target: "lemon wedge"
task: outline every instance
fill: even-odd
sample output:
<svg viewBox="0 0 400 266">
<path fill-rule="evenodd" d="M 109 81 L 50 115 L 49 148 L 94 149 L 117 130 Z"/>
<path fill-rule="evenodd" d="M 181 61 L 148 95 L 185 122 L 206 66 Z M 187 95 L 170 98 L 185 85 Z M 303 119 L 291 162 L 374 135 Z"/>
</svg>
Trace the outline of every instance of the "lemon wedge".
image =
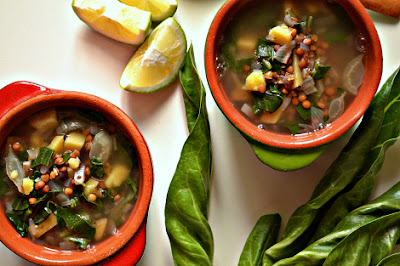
<svg viewBox="0 0 400 266">
<path fill-rule="evenodd" d="M 177 0 L 120 0 L 122 3 L 139 8 L 140 9 L 151 12 L 153 21 L 162 21 L 171 16 L 176 12 L 177 6 Z"/>
<path fill-rule="evenodd" d="M 121 42 L 135 45 L 139 45 L 145 40 L 151 25 L 151 13 L 137 8 L 126 5 L 117 1 L 103 0 L 74 0 L 72 4 L 73 9 L 80 19 L 96 31 L 110 38 Z"/>
<path fill-rule="evenodd" d="M 134 54 L 127 65 L 120 79 L 120 87 L 126 90 L 139 93 L 150 93 L 166 87 L 175 80 L 184 62 L 187 46 L 185 34 L 177 21 L 171 17 L 165 20 L 156 27 L 145 41 Z"/>
</svg>

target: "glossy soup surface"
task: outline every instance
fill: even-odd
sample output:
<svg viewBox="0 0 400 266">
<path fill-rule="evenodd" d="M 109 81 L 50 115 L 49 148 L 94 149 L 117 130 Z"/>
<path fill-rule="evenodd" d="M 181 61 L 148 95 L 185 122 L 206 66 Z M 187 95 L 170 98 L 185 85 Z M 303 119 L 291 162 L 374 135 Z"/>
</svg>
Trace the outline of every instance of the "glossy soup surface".
<svg viewBox="0 0 400 266">
<path fill-rule="evenodd" d="M 57 108 L 42 111 L 29 117 L 13 130 L 7 139 L 2 151 L 0 190 L 7 216 L 20 235 L 26 237 L 37 243 L 53 248 L 66 250 L 87 249 L 106 238 L 118 232 L 118 228 L 126 221 L 136 201 L 137 191 L 138 165 L 134 149 L 121 132 L 102 115 L 96 111 L 85 109 Z"/>
<path fill-rule="evenodd" d="M 217 69 L 224 89 L 235 108 L 260 128 L 284 134 L 301 134 L 321 130 L 341 115 L 357 94 L 364 75 L 363 57 L 366 41 L 355 28 L 350 18 L 340 6 L 329 1 L 261 1 L 255 0 L 248 3 L 236 14 L 231 18 L 221 37 L 217 60 Z M 285 47 L 293 46 L 279 51 L 285 44 L 276 39 L 272 29 L 276 27 L 289 31 L 292 36 Z M 317 64 L 330 68 L 322 79 L 316 77 Z M 280 62 L 276 55 L 284 51 L 288 61 Z M 289 19 L 295 19 L 289 27 L 284 15 L 291 9 Z M 263 77 L 263 81 L 249 80 L 249 75 Z M 299 74 L 296 78 L 296 57 L 301 66 Z M 268 54 L 268 45 L 274 51 L 274 55 Z M 300 84 L 294 84 L 300 75 L 302 76 Z M 260 49 L 267 50 L 266 54 L 260 53 Z M 265 63 L 265 59 L 271 63 Z M 298 52 L 299 47 L 303 50 Z"/>
</svg>

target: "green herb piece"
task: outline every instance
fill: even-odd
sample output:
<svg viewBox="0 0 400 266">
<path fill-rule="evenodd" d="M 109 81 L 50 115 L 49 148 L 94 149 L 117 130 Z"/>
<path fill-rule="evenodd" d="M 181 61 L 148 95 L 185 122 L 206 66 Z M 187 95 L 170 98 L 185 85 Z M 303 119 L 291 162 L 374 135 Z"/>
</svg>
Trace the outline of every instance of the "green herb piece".
<svg viewBox="0 0 400 266">
<path fill-rule="evenodd" d="M 72 212 L 71 210 L 57 206 L 56 207 L 56 211 L 57 217 L 58 217 L 62 218 L 68 227 L 73 230 L 90 239 L 94 237 L 96 230 L 92 225 L 90 225 L 88 221 L 80 216 Z"/>
<path fill-rule="evenodd" d="M 69 237 L 66 239 L 74 243 L 79 247 L 82 249 L 86 249 L 87 246 L 90 240 L 86 238 L 73 237 Z"/>
<path fill-rule="evenodd" d="M 12 205 L 13 210 L 20 211 L 28 209 L 30 204 L 29 203 L 28 199 L 24 197 L 17 197 L 14 201 Z"/>
<path fill-rule="evenodd" d="M 51 191 L 50 191 L 45 194 L 37 200 L 33 206 L 36 206 L 44 202 L 46 202 L 50 199 L 51 199 L 64 191 L 60 190 L 57 190 L 59 191 L 53 190 Z"/>
<path fill-rule="evenodd" d="M 21 152 L 18 156 L 18 157 L 21 162 L 21 163 L 27 161 L 28 161 L 29 157 L 29 155 L 27 151 L 28 150 L 25 150 Z"/>
<path fill-rule="evenodd" d="M 169 237 L 174 261 L 176 265 L 212 265 L 214 248 L 212 231 L 207 220 L 210 194 L 211 169 L 212 161 L 211 143 L 210 130 L 205 102 L 206 95 L 195 65 L 192 45 L 187 54 L 185 64 L 180 73 L 180 78 L 182 85 L 189 131 L 189 135 L 183 147 L 180 159 L 168 191 L 165 209 L 165 220 L 167 232 Z"/>
<path fill-rule="evenodd" d="M 290 218 L 280 241 L 265 252 L 264 257 L 274 262 L 284 258 L 292 256 L 306 247 L 314 231 L 315 226 L 322 212 L 330 201 L 343 193 L 359 176 L 360 170 L 365 169 L 365 162 L 368 158 L 368 153 L 374 146 L 378 133 L 381 128 L 387 106 L 389 95 L 391 91 L 393 80 L 395 75 L 393 75 L 382 89 L 376 95 L 365 113 L 362 121 L 350 140 L 336 160 L 332 164 L 327 171 L 314 191 L 310 200 L 305 204 L 296 209 Z"/>
<path fill-rule="evenodd" d="M 324 261 L 340 242 L 359 228 L 370 223 L 379 218 L 391 214 L 400 212 L 400 199 L 398 196 L 400 193 L 400 181 L 391 188 L 383 194 L 371 202 L 360 207 L 347 214 L 337 225 L 332 231 L 332 232 L 314 242 L 302 251 L 290 258 L 283 259 L 274 264 L 275 266 L 292 265 L 299 265 L 306 264 L 309 266 L 324 264 Z M 353 264 L 356 265 L 363 265 L 361 264 Z"/>
<path fill-rule="evenodd" d="M 399 238 L 400 234 L 400 211 L 392 214 L 384 216 L 373 221 L 372 222 L 361 227 L 352 233 L 337 245 L 335 249 L 330 253 L 325 262 L 324 265 L 328 266 L 339 265 L 377 265 L 382 259 L 388 255 L 395 245 Z"/>
<path fill-rule="evenodd" d="M 131 190 L 127 197 L 125 197 L 129 200 L 127 201 L 136 200 L 138 191 L 137 182 L 133 181 L 131 178 L 127 178 L 125 182 L 129 186 Z"/>
<path fill-rule="evenodd" d="M 325 66 L 323 65 L 318 61 L 315 66 L 314 71 L 313 79 L 316 80 L 320 80 L 324 79 L 331 67 L 332 66 Z"/>
<path fill-rule="evenodd" d="M 265 73 L 271 69 L 272 69 L 273 66 L 272 65 L 267 59 L 263 59 L 261 63 L 262 65 L 262 72 Z"/>
<path fill-rule="evenodd" d="M 281 68 L 282 64 L 279 62 L 275 60 L 273 60 L 270 62 L 272 66 L 272 68 L 275 72 L 279 73 L 281 72 Z"/>
<path fill-rule="evenodd" d="M 40 147 L 39 153 L 36 159 L 33 160 L 31 164 L 31 168 L 33 168 L 39 165 L 43 165 L 48 166 L 52 157 L 54 150 L 46 147 Z"/>
<path fill-rule="evenodd" d="M 270 215 L 265 215 L 260 218 L 257 222 L 255 226 L 249 236 L 246 242 L 243 250 L 240 257 L 239 261 L 238 266 L 261 265 L 262 257 L 266 249 L 273 245 L 276 241 L 278 235 L 281 222 L 281 218 L 279 214 L 274 214 Z"/>
<path fill-rule="evenodd" d="M 396 266 L 400 265 L 400 253 L 396 253 L 386 257 L 380 261 L 377 265 L 378 266 Z"/>
<path fill-rule="evenodd" d="M 261 115 L 263 111 L 263 109 L 259 108 L 255 105 L 254 105 L 252 109 L 254 114 L 258 116 L 259 115 Z"/>
<path fill-rule="evenodd" d="M 26 223 L 16 215 L 14 214 L 6 213 L 6 215 L 11 222 L 13 226 L 19 234 L 23 237 L 27 236 L 27 231 L 28 227 L 27 223 Z"/>
<path fill-rule="evenodd" d="M 103 177 L 104 175 L 104 169 L 103 164 L 100 159 L 94 157 L 90 159 L 89 162 L 90 173 L 93 174 L 94 174 L 99 177 Z"/>
<path fill-rule="evenodd" d="M 37 225 L 38 225 L 45 220 L 46 220 L 51 213 L 49 213 L 47 208 L 43 208 L 39 210 L 35 215 L 33 219 L 34 223 Z"/>
<path fill-rule="evenodd" d="M 66 153 L 62 155 L 63 161 L 63 163 L 66 163 L 70 157 L 71 155 L 71 153 Z"/>
<path fill-rule="evenodd" d="M 252 92 L 252 93 L 254 100 L 254 107 L 260 109 L 265 110 L 272 113 L 273 112 L 277 110 L 280 106 L 282 104 L 283 98 L 282 92 L 275 86 L 270 86 L 268 90 L 267 89 L 265 93 L 256 92 Z"/>
<path fill-rule="evenodd" d="M 269 42 L 266 41 L 266 40 L 259 38 L 258 41 L 257 45 L 256 56 L 267 58 L 265 59 L 270 60 L 275 57 L 275 52 L 274 45 Z"/>
</svg>

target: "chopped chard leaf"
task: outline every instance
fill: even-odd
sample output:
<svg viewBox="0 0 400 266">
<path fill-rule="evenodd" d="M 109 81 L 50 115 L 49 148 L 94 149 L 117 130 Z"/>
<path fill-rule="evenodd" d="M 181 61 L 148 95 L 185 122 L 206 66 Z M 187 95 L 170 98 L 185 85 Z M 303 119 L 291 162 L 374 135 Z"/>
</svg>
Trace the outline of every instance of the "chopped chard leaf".
<svg viewBox="0 0 400 266">
<path fill-rule="evenodd" d="M 39 165 L 44 165 L 48 166 L 51 160 L 54 150 L 46 147 L 40 147 L 39 153 L 37 157 L 37 158 L 32 161 L 31 168 L 33 168 Z"/>
</svg>

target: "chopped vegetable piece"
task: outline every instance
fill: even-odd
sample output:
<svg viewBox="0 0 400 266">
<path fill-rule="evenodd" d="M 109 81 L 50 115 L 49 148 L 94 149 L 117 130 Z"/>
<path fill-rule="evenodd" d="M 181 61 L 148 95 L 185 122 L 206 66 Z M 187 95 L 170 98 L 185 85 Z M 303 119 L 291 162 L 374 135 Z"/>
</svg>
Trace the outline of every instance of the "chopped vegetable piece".
<svg viewBox="0 0 400 266">
<path fill-rule="evenodd" d="M 31 168 L 33 168 L 39 165 L 43 165 L 48 166 L 51 160 L 54 150 L 46 147 L 41 147 L 38 155 L 37 158 L 32 161 Z"/>
<path fill-rule="evenodd" d="M 45 131 L 55 129 L 58 125 L 58 121 L 56 111 L 55 109 L 49 109 L 49 110 L 41 112 L 33 116 L 29 121 L 29 125 L 39 131 Z"/>
<path fill-rule="evenodd" d="M 47 219 L 43 222 L 38 225 L 32 224 L 29 227 L 29 232 L 32 237 L 37 238 L 41 237 L 44 234 L 49 231 L 57 225 L 57 219 L 55 214 L 50 214 Z"/>
<path fill-rule="evenodd" d="M 262 71 L 253 71 L 246 79 L 246 84 L 244 88 L 247 90 L 254 91 L 258 91 L 259 86 L 264 85 L 266 85 L 266 82 L 263 75 Z"/>
<path fill-rule="evenodd" d="M 60 154 L 63 153 L 64 149 L 64 136 L 55 136 L 51 142 L 48 146 L 48 148 L 53 149 L 56 154 Z"/>
<path fill-rule="evenodd" d="M 22 185 L 23 189 L 23 193 L 26 195 L 28 195 L 33 191 L 34 187 L 34 181 L 32 179 L 28 178 L 23 178 Z"/>
<path fill-rule="evenodd" d="M 66 138 L 64 142 L 64 150 L 68 151 L 69 150 L 71 151 L 76 150 L 80 151 L 85 144 L 85 142 L 86 136 L 80 132 L 71 132 Z"/>
<path fill-rule="evenodd" d="M 107 218 L 103 218 L 98 220 L 97 220 L 95 224 L 96 232 L 94 238 L 97 241 L 101 240 L 103 237 L 108 221 L 108 219 Z"/>
<path fill-rule="evenodd" d="M 268 40 L 281 45 L 284 45 L 288 43 L 292 40 L 291 30 L 285 25 L 281 25 L 275 27 L 270 30 L 268 36 L 267 35 L 267 40 Z"/>
<path fill-rule="evenodd" d="M 314 80 L 319 80 L 324 79 L 331 67 L 332 66 L 324 66 L 319 62 L 317 62 L 315 68 L 315 74 L 313 76 Z"/>
<path fill-rule="evenodd" d="M 89 160 L 90 173 L 91 173 L 99 177 L 103 177 L 104 175 L 104 168 L 103 164 L 101 160 L 94 157 Z"/>
</svg>

